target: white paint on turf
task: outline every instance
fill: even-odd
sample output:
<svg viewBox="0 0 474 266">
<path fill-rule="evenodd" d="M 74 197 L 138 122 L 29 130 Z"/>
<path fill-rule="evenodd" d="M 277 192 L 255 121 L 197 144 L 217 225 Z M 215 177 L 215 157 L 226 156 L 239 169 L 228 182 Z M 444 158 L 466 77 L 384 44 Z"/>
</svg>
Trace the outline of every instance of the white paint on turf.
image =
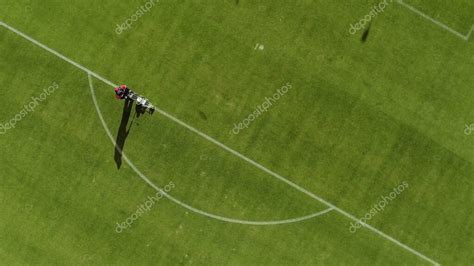
<svg viewBox="0 0 474 266">
<path fill-rule="evenodd" d="M 470 30 L 468 34 L 464 35 L 444 24 L 434 19 L 412 6 L 406 3 L 402 0 L 397 0 L 396 2 L 410 10 L 415 13 L 430 21 L 440 27 L 461 38 L 464 40 L 468 41 L 472 32 L 473 30 L 474 32 L 474 25 L 472 25 Z"/>
<path fill-rule="evenodd" d="M 25 34 L 8 25 L 2 21 L 0 21 L 0 25 L 13 32 L 34 44 L 43 49 L 55 55 L 65 61 L 82 70 L 87 73 L 89 73 L 93 76 L 105 83 L 111 86 L 115 87 L 118 86 L 114 84 L 110 81 L 104 78 L 85 67 L 68 58 L 60 53 L 39 42 Z"/>
<path fill-rule="evenodd" d="M 210 141 L 240 158 L 246 161 L 260 169 L 268 173 L 298 190 L 319 201 L 320 201 L 348 218 L 361 224 L 366 228 L 392 242 L 413 254 L 435 265 L 439 265 L 439 263 L 417 251 L 412 248 L 377 229 L 361 221 L 351 214 L 337 207 L 331 203 L 321 198 L 301 187 L 248 158 L 233 150 L 203 133 L 197 130 L 169 114 L 157 108 L 156 110 L 160 112 L 161 114 Z M 52 49 L 40 43 L 32 38 L 8 25 L 2 21 L 0 21 L 0 25 L 24 38 L 55 55 L 67 62 L 85 71 L 88 75 L 93 76 L 111 86 L 115 87 L 114 83 L 106 79 L 75 62 Z M 218 217 L 208 216 L 216 219 L 220 219 Z M 148 185 L 154 186 L 152 182 Z M 233 222 L 229 220 L 228 222 Z"/>
</svg>

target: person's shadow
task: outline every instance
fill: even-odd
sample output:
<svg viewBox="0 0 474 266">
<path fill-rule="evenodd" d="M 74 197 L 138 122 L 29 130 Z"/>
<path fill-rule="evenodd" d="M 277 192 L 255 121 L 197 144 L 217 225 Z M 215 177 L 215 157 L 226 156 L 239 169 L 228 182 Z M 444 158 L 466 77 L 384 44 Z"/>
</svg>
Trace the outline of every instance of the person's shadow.
<svg viewBox="0 0 474 266">
<path fill-rule="evenodd" d="M 132 121 L 129 128 L 127 130 L 127 127 L 133 105 L 133 101 L 129 99 L 126 99 L 124 103 L 122 117 L 120 126 L 117 134 L 114 159 L 118 170 L 119 169 L 120 169 L 122 162 L 122 154 L 126 139 L 127 138 L 133 123 L 133 119 Z"/>
</svg>

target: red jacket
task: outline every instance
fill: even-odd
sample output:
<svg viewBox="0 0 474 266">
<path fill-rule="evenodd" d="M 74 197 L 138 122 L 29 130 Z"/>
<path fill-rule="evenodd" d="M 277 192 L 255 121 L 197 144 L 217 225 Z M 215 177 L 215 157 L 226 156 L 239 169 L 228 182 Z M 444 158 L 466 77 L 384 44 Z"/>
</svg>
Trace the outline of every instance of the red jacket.
<svg viewBox="0 0 474 266">
<path fill-rule="evenodd" d="M 113 90 L 115 90 L 115 97 L 118 99 L 124 99 L 127 94 L 129 89 L 128 89 L 126 85 L 122 85 L 119 87 L 117 87 Z"/>
</svg>

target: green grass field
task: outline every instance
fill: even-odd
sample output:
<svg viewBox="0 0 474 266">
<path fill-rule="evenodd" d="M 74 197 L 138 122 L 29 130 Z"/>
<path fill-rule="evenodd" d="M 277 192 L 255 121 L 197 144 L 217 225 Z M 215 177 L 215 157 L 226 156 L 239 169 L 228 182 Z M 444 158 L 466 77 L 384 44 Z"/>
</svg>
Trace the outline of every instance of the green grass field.
<svg viewBox="0 0 474 266">
<path fill-rule="evenodd" d="M 403 1 L 433 19 L 433 21 L 394 1 L 372 19 L 365 41 L 361 41 L 365 29 L 349 34 L 350 25 L 364 17 L 378 1 L 285 1 L 279 0 L 159 1 L 119 35 L 115 27 L 129 19 L 146 0 L 118 1 L 0 0 L 0 84 L 4 96 L 0 109 L 0 264 L 95 265 L 113 264 L 128 265 L 426 265 L 434 264 L 467 265 L 474 264 L 474 218 L 473 214 L 474 134 L 465 131 L 474 121 L 474 48 L 470 32 L 474 23 L 473 1 Z M 105 124 L 115 140 L 122 120 L 123 102 L 114 99 L 113 88 L 99 77 L 116 84 L 126 84 L 147 97 L 160 109 L 151 116 L 131 117 L 120 170 L 114 161 L 114 145 L 104 129 Z M 144 178 L 162 189 L 171 182 L 175 185 L 168 193 L 173 199 L 163 198 L 119 234 L 116 225 L 125 221 L 157 191 Z M 291 84 L 291 89 L 237 135 L 231 130 L 284 85 Z M 349 231 L 352 222 L 365 216 L 380 200 L 404 182 L 408 187 L 355 233 Z M 3 129 L 29 103 L 54 83 L 59 87 L 10 129 Z M 26 35 L 84 67 L 85 71 L 37 45 Z M 289 220 L 316 214 L 310 219 L 279 224 L 251 224 Z"/>
</svg>

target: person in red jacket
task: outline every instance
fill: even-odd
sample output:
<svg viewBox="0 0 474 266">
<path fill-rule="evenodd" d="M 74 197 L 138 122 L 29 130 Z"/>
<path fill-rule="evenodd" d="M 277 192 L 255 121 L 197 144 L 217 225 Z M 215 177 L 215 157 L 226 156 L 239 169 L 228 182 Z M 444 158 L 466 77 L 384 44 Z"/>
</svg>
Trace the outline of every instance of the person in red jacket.
<svg viewBox="0 0 474 266">
<path fill-rule="evenodd" d="M 115 96 L 116 98 L 121 100 L 126 98 L 128 95 L 130 91 L 128 87 L 126 85 L 122 85 L 120 86 L 115 88 Z"/>
</svg>

